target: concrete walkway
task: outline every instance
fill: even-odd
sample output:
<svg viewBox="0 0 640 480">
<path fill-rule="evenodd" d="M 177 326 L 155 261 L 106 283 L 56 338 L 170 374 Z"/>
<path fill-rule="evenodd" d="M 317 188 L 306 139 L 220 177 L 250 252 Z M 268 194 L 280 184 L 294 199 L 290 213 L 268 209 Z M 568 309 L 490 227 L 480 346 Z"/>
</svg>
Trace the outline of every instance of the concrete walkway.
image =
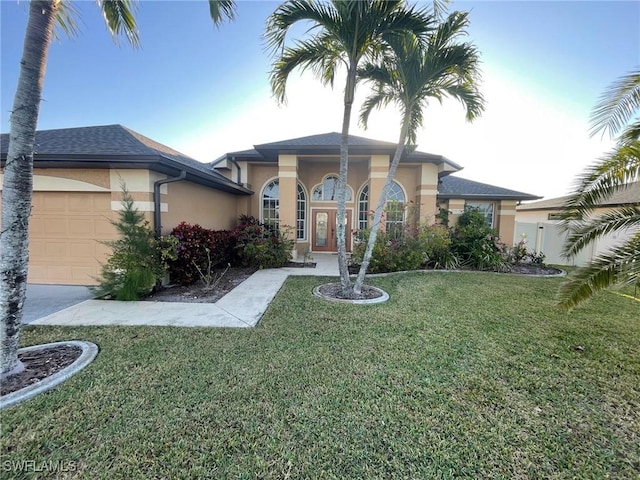
<svg viewBox="0 0 640 480">
<path fill-rule="evenodd" d="M 313 260 L 316 264 L 316 268 L 287 268 L 259 270 L 214 304 L 201 303 L 153 302 L 140 301 L 136 302 L 123 302 L 107 300 L 88 300 L 47 316 L 31 321 L 30 325 L 93 326 L 104 325 L 141 325 L 199 327 L 231 327 L 242 328 L 253 327 L 257 324 L 269 305 L 289 275 L 338 276 L 337 256 L 329 254 L 313 254 Z"/>
</svg>

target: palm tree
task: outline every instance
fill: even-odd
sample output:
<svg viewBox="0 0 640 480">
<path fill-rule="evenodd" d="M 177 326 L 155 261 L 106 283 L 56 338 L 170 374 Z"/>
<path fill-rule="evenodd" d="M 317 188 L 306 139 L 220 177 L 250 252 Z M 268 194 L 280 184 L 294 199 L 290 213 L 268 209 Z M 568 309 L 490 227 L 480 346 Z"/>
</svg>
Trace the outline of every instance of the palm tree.
<svg viewBox="0 0 640 480">
<path fill-rule="evenodd" d="M 348 165 L 348 136 L 357 78 L 357 69 L 364 60 L 372 60 L 383 51 L 386 37 L 403 32 L 412 32 L 420 38 L 430 30 L 434 18 L 425 11 L 405 6 L 403 0 L 334 0 L 329 3 L 306 0 L 287 0 L 268 19 L 265 37 L 276 56 L 271 75 L 272 90 L 280 103 L 285 101 L 286 84 L 290 73 L 297 68 L 303 70 L 310 69 L 325 84 L 333 85 L 337 70 L 343 66 L 346 70 L 346 82 L 344 92 L 344 107 L 341 132 L 340 165 L 337 193 L 337 229 L 338 259 L 342 291 L 342 295 L 348 298 L 353 296 L 353 286 L 350 282 L 346 254 L 346 192 Z M 310 38 L 299 40 L 292 46 L 285 46 L 286 36 L 292 26 L 301 22 L 310 22 Z"/>
<path fill-rule="evenodd" d="M 19 78 L 10 120 L 10 130 L 8 150 L 2 192 L 2 224 L 0 236 L 0 306 L 2 317 L 0 332 L 0 378 L 17 373 L 24 368 L 17 355 L 19 336 L 25 298 L 28 263 L 28 231 L 32 197 L 34 143 L 48 52 L 56 22 L 70 33 L 74 31 L 70 5 L 62 0 L 33 1 L 30 5 Z M 135 21 L 133 0 L 97 0 L 108 28 L 114 39 L 124 36 L 134 47 L 140 44 Z M 231 0 L 209 0 L 210 14 L 214 23 L 218 25 L 226 18 L 233 19 L 235 12 L 235 3 Z"/>
<path fill-rule="evenodd" d="M 600 202 L 640 178 L 640 119 L 636 117 L 640 112 L 640 69 L 636 69 L 612 84 L 603 95 L 593 111 L 591 119 L 592 126 L 591 135 L 609 130 L 610 137 L 620 134 L 615 149 L 584 171 L 576 180 L 574 192 L 565 204 L 562 226 L 568 233 L 563 253 L 568 257 L 574 256 L 587 246 L 602 236 L 618 230 L 640 227 L 640 201 L 635 205 L 617 208 L 595 216 L 593 212 Z M 587 266 L 577 270 L 561 285 L 558 295 L 559 306 L 567 311 L 599 292 L 615 285 L 640 285 L 640 230 L 630 235 L 628 240 L 593 259 Z"/>
<path fill-rule="evenodd" d="M 366 128 L 372 110 L 392 103 L 397 105 L 402 113 L 402 120 L 398 143 L 373 219 L 367 246 L 354 287 L 357 294 L 361 289 L 372 254 L 389 190 L 399 163 L 406 149 L 416 142 L 417 132 L 423 121 L 423 111 L 431 98 L 442 102 L 445 96 L 459 100 L 465 108 L 467 121 L 472 121 L 484 111 L 484 99 L 478 90 L 479 76 L 479 55 L 474 45 L 459 42 L 459 38 L 466 34 L 466 28 L 469 24 L 468 13 L 453 12 L 438 25 L 437 29 L 428 35 L 424 46 L 411 34 L 391 37 L 387 40 L 392 49 L 380 65 L 369 64 L 359 71 L 359 77 L 374 82 L 374 92 L 364 103 L 361 113 L 361 121 Z"/>
</svg>

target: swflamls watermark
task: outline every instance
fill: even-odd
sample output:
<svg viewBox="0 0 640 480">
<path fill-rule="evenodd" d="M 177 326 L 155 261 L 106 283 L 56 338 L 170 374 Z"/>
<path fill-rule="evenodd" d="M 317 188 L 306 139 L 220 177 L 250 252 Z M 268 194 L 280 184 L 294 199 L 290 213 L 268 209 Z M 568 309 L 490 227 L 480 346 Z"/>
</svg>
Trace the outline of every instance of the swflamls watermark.
<svg viewBox="0 0 640 480">
<path fill-rule="evenodd" d="M 0 463 L 1 470 L 7 472 L 73 472 L 78 470 L 78 463 L 74 461 L 60 461 L 48 460 L 44 461 L 28 460 L 5 460 Z"/>
</svg>

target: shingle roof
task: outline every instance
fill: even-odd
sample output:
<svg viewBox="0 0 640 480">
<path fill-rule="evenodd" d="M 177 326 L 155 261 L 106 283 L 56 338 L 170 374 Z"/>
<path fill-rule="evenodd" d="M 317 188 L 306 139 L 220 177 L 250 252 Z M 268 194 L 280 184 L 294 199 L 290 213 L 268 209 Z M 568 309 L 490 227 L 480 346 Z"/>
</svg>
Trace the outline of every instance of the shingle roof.
<svg viewBox="0 0 640 480">
<path fill-rule="evenodd" d="M 480 199 L 501 199 L 524 200 L 533 200 L 541 198 L 541 197 L 530 194 L 469 180 L 455 176 L 450 175 L 442 178 L 438 188 L 438 198 L 445 198 Z"/>
<path fill-rule="evenodd" d="M 46 130 L 37 131 L 34 148 L 34 162 L 47 161 L 51 164 L 67 162 L 74 160 L 99 163 L 103 162 L 131 160 L 165 164 L 176 169 L 187 169 L 195 176 L 218 185 L 227 191 L 236 191 L 240 193 L 251 193 L 250 191 L 232 182 L 225 177 L 214 171 L 207 165 L 121 125 L 110 125 Z M 0 156 L 5 160 L 8 149 L 9 134 L 1 134 L 0 139 Z"/>
<path fill-rule="evenodd" d="M 328 132 L 330 133 L 319 134 L 291 139 L 263 144 L 255 146 L 256 150 L 265 149 L 279 149 L 283 147 L 319 147 L 324 146 L 335 147 L 339 147 L 341 143 L 341 134 L 336 132 Z M 385 147 L 394 149 L 396 145 L 393 143 L 370 139 L 353 135 L 349 135 L 349 146 Z"/>
<path fill-rule="evenodd" d="M 627 185 L 625 188 L 614 193 L 609 197 L 600 201 L 599 206 L 604 207 L 619 205 L 636 204 L 640 204 L 640 182 L 636 182 Z M 561 196 L 521 205 L 516 208 L 519 211 L 546 210 L 561 209 L 569 198 L 569 196 Z"/>
<path fill-rule="evenodd" d="M 272 162 L 277 161 L 278 152 L 285 151 L 298 154 L 306 155 L 338 154 L 341 142 L 341 134 L 336 132 L 325 133 L 256 145 L 252 149 L 229 153 L 212 163 L 216 164 L 226 158 L 235 157 L 244 157 L 251 160 L 262 160 Z M 349 135 L 349 142 L 350 152 L 354 154 L 361 154 L 382 153 L 391 155 L 395 150 L 397 144 L 353 135 Z M 439 164 L 446 163 L 454 170 L 460 170 L 462 167 L 443 156 L 417 151 L 413 151 L 404 155 L 402 160 L 406 162 L 427 162 Z"/>
</svg>

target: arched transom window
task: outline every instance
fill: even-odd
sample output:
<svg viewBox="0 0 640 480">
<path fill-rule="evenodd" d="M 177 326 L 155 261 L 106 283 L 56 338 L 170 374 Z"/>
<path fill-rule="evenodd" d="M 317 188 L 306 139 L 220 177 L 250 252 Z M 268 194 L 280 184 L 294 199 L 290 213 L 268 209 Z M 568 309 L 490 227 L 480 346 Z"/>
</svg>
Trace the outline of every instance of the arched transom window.
<svg viewBox="0 0 640 480">
<path fill-rule="evenodd" d="M 324 178 L 322 183 L 318 185 L 313 189 L 312 196 L 312 200 L 317 201 L 337 201 L 338 175 L 330 175 Z M 352 194 L 350 188 L 347 186 L 346 193 L 346 201 L 352 201 Z"/>
<path fill-rule="evenodd" d="M 275 228 L 279 228 L 279 180 L 275 179 L 267 183 L 262 192 L 262 216 L 261 220 L 264 224 L 269 225 Z M 306 237 L 306 215 L 307 203 L 305 191 L 299 183 L 297 189 L 296 229 L 296 239 L 301 240 Z"/>
</svg>

